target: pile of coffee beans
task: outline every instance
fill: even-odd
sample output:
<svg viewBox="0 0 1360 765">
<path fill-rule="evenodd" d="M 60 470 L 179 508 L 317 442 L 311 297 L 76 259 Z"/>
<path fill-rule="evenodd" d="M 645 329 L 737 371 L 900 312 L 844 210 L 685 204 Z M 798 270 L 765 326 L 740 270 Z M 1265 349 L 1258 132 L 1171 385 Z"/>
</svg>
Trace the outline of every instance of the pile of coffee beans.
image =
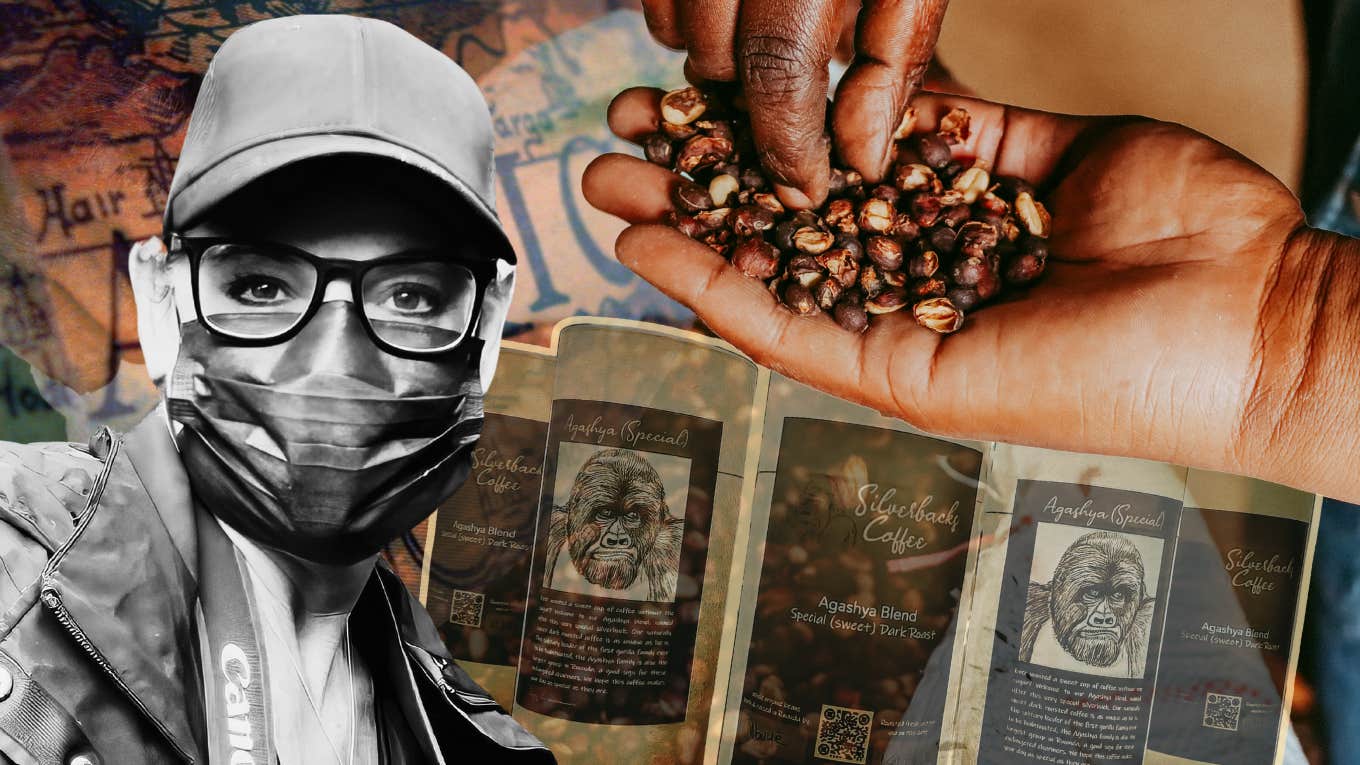
<svg viewBox="0 0 1360 765">
<path fill-rule="evenodd" d="M 1030 184 L 1019 178 L 991 175 L 987 162 L 956 160 L 951 147 L 968 140 L 971 119 L 965 110 L 955 109 L 942 117 L 935 132 L 916 132 L 916 112 L 909 109 L 894 136 L 896 155 L 884 182 L 871 186 L 856 171 L 833 167 L 828 201 L 817 211 L 793 211 L 783 207 L 758 162 L 739 99 L 688 87 L 667 93 L 662 100 L 660 130 L 642 141 L 646 158 L 681 175 L 666 223 L 719 252 L 744 274 L 764 281 L 782 303 L 797 314 L 831 313 L 839 324 L 854 333 L 866 330 L 872 317 L 910 308 L 919 325 L 940 333 L 958 331 L 966 315 L 998 297 L 1005 289 L 1022 287 L 1038 279 L 1045 269 L 1050 216 Z"/>
</svg>

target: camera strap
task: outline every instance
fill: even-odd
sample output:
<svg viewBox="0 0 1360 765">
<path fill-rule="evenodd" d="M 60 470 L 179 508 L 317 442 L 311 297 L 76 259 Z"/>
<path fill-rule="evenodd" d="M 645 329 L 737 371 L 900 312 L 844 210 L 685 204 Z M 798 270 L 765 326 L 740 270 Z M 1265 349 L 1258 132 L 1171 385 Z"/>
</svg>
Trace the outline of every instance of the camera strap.
<svg viewBox="0 0 1360 765">
<path fill-rule="evenodd" d="M 242 558 L 217 521 L 200 507 L 196 507 L 198 545 L 200 560 L 199 592 L 210 659 L 205 674 L 210 755 L 207 761 L 212 765 L 276 765 L 277 756 L 273 745 L 265 660 L 260 649 L 260 636 L 254 620 L 247 572 Z"/>
</svg>

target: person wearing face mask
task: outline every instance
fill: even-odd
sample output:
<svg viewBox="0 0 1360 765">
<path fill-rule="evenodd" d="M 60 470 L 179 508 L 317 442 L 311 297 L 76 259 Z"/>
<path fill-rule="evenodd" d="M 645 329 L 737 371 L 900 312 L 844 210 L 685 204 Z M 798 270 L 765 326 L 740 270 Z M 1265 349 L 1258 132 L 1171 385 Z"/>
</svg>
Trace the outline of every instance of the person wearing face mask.
<svg viewBox="0 0 1360 765">
<path fill-rule="evenodd" d="M 215 763 L 271 765 L 553 761 L 552 755 L 453 664 L 427 615 L 378 556 L 380 548 L 433 511 L 467 476 L 512 290 L 516 258 L 495 217 L 490 112 L 472 80 L 447 57 L 387 22 L 343 16 L 296 16 L 259 22 L 234 33 L 215 55 L 197 99 L 169 195 L 162 239 L 139 243 L 129 260 L 145 357 L 165 401 L 126 436 L 102 431 L 87 445 L 0 445 L 0 763 Z"/>
</svg>

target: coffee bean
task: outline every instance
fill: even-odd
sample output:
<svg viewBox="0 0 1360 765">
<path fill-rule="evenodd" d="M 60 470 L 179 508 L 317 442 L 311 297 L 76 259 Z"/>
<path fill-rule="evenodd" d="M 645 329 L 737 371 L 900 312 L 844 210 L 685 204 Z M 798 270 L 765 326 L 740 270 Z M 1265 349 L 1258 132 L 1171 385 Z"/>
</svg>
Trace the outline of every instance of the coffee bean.
<svg viewBox="0 0 1360 765">
<path fill-rule="evenodd" d="M 971 115 L 965 110 L 957 107 L 952 109 L 940 120 L 938 134 L 950 144 L 957 144 L 966 141 L 971 133 Z"/>
<path fill-rule="evenodd" d="M 905 244 L 917 238 L 920 233 L 920 227 L 914 222 L 909 214 L 903 212 L 899 212 L 894 216 L 892 225 L 888 232 L 892 236 L 897 239 L 900 243 Z"/>
<path fill-rule="evenodd" d="M 1006 200 L 1014 201 L 1022 192 L 1032 196 L 1036 193 L 1034 187 L 1028 182 L 1023 179 L 1013 176 L 997 176 L 995 180 L 997 187 L 997 193 Z"/>
<path fill-rule="evenodd" d="M 834 242 L 835 238 L 830 232 L 811 227 L 804 227 L 797 230 L 793 236 L 794 248 L 801 252 L 813 255 L 822 253 L 829 249 Z"/>
<path fill-rule="evenodd" d="M 746 167 L 741 170 L 738 177 L 742 188 L 756 191 L 764 189 L 769 183 L 759 168 L 751 167 Z"/>
<path fill-rule="evenodd" d="M 918 280 L 910 286 L 910 293 L 913 297 L 918 299 L 930 297 L 937 297 L 945 295 L 947 290 L 947 285 L 944 279 L 935 277 Z"/>
<path fill-rule="evenodd" d="M 941 195 L 940 200 L 943 207 L 938 222 L 950 228 L 956 229 L 969 220 L 971 216 L 971 211 L 969 207 L 961 203 L 950 205 L 946 204 L 949 200 L 948 195 L 957 195 L 953 198 L 958 200 L 959 194 L 951 191 Z"/>
<path fill-rule="evenodd" d="M 757 237 L 742 239 L 731 251 L 731 260 L 733 266 L 749 277 L 760 279 L 770 279 L 777 275 L 779 270 L 779 252 L 774 246 Z"/>
<path fill-rule="evenodd" d="M 939 258 L 934 250 L 926 250 L 913 256 L 908 263 L 908 271 L 911 276 L 917 278 L 925 278 L 933 276 L 939 268 Z"/>
<path fill-rule="evenodd" d="M 1002 283 L 997 271 L 990 267 L 981 273 L 979 278 L 973 288 L 977 293 L 981 301 L 985 302 L 990 300 L 995 297 L 1001 290 Z"/>
<path fill-rule="evenodd" d="M 862 242 L 859 237 L 842 234 L 837 234 L 833 247 L 846 250 L 851 258 L 858 263 L 864 259 L 864 251 Z"/>
<path fill-rule="evenodd" d="M 666 93 L 661 99 L 660 108 L 662 119 L 671 124 L 684 125 L 694 122 L 708 109 L 708 97 L 696 87 L 691 86 Z"/>
<path fill-rule="evenodd" d="M 813 289 L 813 296 L 818 306 L 824 310 L 832 310 L 836 304 L 844 288 L 838 280 L 830 278 L 825 278 L 816 283 Z"/>
<path fill-rule="evenodd" d="M 893 177 L 895 186 L 903 192 L 928 191 L 936 193 L 942 191 L 942 185 L 933 169 L 924 164 L 916 163 L 912 163 L 905 165 L 898 165 Z"/>
<path fill-rule="evenodd" d="M 962 256 L 953 266 L 950 276 L 953 282 L 958 285 L 971 287 L 977 285 L 984 273 L 991 270 L 985 259 L 981 255 Z"/>
<path fill-rule="evenodd" d="M 840 282 L 842 287 L 851 287 L 857 283 L 859 272 L 859 266 L 856 258 L 845 248 L 836 247 L 816 257 L 818 264 L 825 270 L 829 277 Z"/>
<path fill-rule="evenodd" d="M 926 328 L 941 334 L 951 333 L 958 330 L 962 325 L 964 318 L 964 314 L 945 297 L 935 297 L 918 302 L 913 308 L 913 313 L 918 324 Z"/>
<path fill-rule="evenodd" d="M 962 193 L 964 204 L 973 204 L 980 196 L 986 192 L 990 184 L 990 177 L 985 163 L 978 161 L 970 168 L 959 174 L 952 182 L 952 188 Z"/>
<path fill-rule="evenodd" d="M 794 249 L 793 235 L 802 227 L 797 220 L 786 220 L 777 224 L 773 230 L 772 239 L 773 243 L 781 250 L 786 251 Z"/>
<path fill-rule="evenodd" d="M 733 152 L 733 147 L 730 141 L 705 135 L 697 135 L 685 141 L 677 155 L 675 162 L 676 169 L 682 172 L 691 174 L 698 170 L 731 159 Z"/>
<path fill-rule="evenodd" d="M 877 295 L 865 301 L 864 309 L 870 314 L 879 315 L 896 312 L 909 305 L 906 291 L 895 287 L 882 291 Z"/>
<path fill-rule="evenodd" d="M 787 266 L 785 274 L 787 279 L 797 282 L 809 288 L 824 278 L 825 273 L 820 263 L 812 256 L 804 254 L 793 255 Z"/>
<path fill-rule="evenodd" d="M 949 164 L 953 158 L 952 151 L 946 139 L 937 134 L 931 133 L 917 135 L 913 143 L 913 147 L 926 165 L 935 170 L 939 170 Z"/>
<path fill-rule="evenodd" d="M 928 228 L 934 225 L 939 218 L 942 210 L 942 206 L 939 195 L 928 192 L 918 192 L 911 196 L 909 201 L 910 213 L 913 221 L 919 228 Z"/>
<path fill-rule="evenodd" d="M 692 213 L 712 209 L 714 205 L 709 190 L 694 182 L 681 179 L 673 189 L 672 199 L 678 209 Z"/>
<path fill-rule="evenodd" d="M 893 239 L 883 236 L 872 236 L 865 242 L 865 249 L 866 255 L 875 266 L 884 271 L 893 271 L 901 268 L 903 264 L 903 251 L 901 245 Z"/>
<path fill-rule="evenodd" d="M 786 284 L 783 290 L 782 299 L 784 305 L 800 315 L 809 315 L 818 312 L 818 306 L 809 288 L 797 282 L 793 281 Z"/>
<path fill-rule="evenodd" d="M 877 233 L 884 233 L 890 230 L 893 224 L 895 213 L 892 203 L 879 198 L 871 198 L 863 202 L 859 210 L 857 221 L 859 228 L 865 231 Z"/>
<path fill-rule="evenodd" d="M 729 199 L 740 190 L 740 182 L 733 175 L 722 172 L 715 174 L 709 184 L 708 191 L 713 207 L 726 207 Z"/>
<path fill-rule="evenodd" d="M 866 298 L 871 298 L 882 292 L 886 285 L 876 267 L 872 265 L 867 265 L 861 268 L 859 275 L 859 286 Z"/>
<path fill-rule="evenodd" d="M 674 153 L 674 146 L 671 140 L 663 134 L 653 133 L 646 136 L 642 142 L 645 157 L 649 162 L 666 167 L 670 166 Z"/>
<path fill-rule="evenodd" d="M 734 231 L 740 236 L 750 236 L 772 229 L 775 224 L 775 217 L 773 213 L 756 205 L 744 205 L 733 209 L 731 224 Z"/>
<path fill-rule="evenodd" d="M 1046 238 L 1049 234 L 1050 218 L 1049 214 L 1045 207 L 1028 192 L 1021 192 L 1016 198 L 1014 206 L 1016 216 L 1021 222 L 1026 230 L 1033 236 Z"/>
<path fill-rule="evenodd" d="M 996 227 L 989 223 L 978 221 L 970 221 L 963 224 L 958 230 L 957 245 L 960 251 L 966 255 L 980 254 L 995 249 L 998 243 L 999 235 Z"/>
<path fill-rule="evenodd" d="M 957 234 L 955 230 L 943 225 L 936 225 L 927 230 L 922 241 L 922 246 L 928 247 L 939 253 L 950 253 L 954 250 Z"/>
<path fill-rule="evenodd" d="M 986 160 L 955 158 L 951 144 L 966 145 L 972 130 L 971 116 L 959 108 L 941 116 L 937 133 L 914 132 L 919 114 L 908 112 L 890 150 L 885 182 L 867 185 L 856 171 L 832 166 L 827 203 L 817 210 L 788 210 L 770 190 L 771 181 L 753 160 L 757 155 L 744 109 L 736 105 L 735 85 L 674 90 L 663 98 L 663 118 L 658 131 L 641 140 L 647 160 L 681 173 L 672 194 L 675 207 L 662 221 L 722 254 L 743 274 L 763 281 L 781 303 L 802 316 L 827 311 L 849 332 L 865 332 L 873 317 L 910 307 L 917 324 L 944 334 L 961 328 L 965 314 L 1040 278 L 1046 266 L 1052 219 L 1028 182 L 1012 176 L 993 176 Z"/>
<path fill-rule="evenodd" d="M 946 297 L 960 310 L 967 312 L 973 310 L 976 306 L 980 305 L 981 301 L 976 291 L 968 287 L 956 287 L 947 291 Z"/>
<path fill-rule="evenodd" d="M 862 333 L 868 328 L 868 314 L 862 304 L 853 299 L 843 299 L 834 308 L 834 318 L 842 327 L 854 333 Z"/>
</svg>

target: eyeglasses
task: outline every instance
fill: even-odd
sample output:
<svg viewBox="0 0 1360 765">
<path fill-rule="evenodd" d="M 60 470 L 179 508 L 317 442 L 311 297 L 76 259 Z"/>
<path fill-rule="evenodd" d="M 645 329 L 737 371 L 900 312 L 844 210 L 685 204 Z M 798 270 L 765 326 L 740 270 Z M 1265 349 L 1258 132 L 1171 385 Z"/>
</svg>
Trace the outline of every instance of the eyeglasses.
<svg viewBox="0 0 1360 765">
<path fill-rule="evenodd" d="M 453 261 L 446 252 L 410 251 L 362 262 L 326 258 L 286 245 L 275 243 L 249 243 L 229 239 L 172 235 L 170 251 L 186 253 L 190 260 L 195 309 L 201 323 L 212 333 L 247 346 L 279 343 L 297 334 L 322 304 L 326 285 L 337 275 L 348 276 L 367 332 L 380 347 L 397 355 L 422 356 L 444 353 L 458 347 L 475 328 L 486 284 L 490 281 L 495 262 L 473 264 Z"/>
</svg>

